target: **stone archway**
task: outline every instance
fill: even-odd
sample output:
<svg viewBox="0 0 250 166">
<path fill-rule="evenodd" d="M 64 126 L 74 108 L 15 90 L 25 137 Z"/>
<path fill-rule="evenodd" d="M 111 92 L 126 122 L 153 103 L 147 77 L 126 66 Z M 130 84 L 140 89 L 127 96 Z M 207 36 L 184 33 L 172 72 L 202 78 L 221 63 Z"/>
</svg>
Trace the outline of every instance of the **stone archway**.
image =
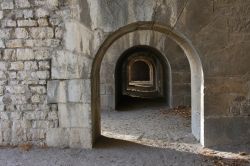
<svg viewBox="0 0 250 166">
<path fill-rule="evenodd" d="M 204 145 L 204 97 L 203 93 L 204 85 L 203 71 L 201 62 L 197 52 L 196 51 L 189 40 L 183 35 L 179 32 L 176 31 L 171 28 L 152 22 L 136 22 L 123 27 L 119 29 L 113 33 L 109 36 L 107 38 L 103 43 L 96 54 L 92 65 L 91 78 L 91 101 L 92 135 L 92 141 L 94 142 L 96 138 L 100 135 L 100 84 L 100 69 L 102 60 L 106 52 L 113 43 L 122 36 L 134 31 L 147 30 L 157 31 L 166 35 L 173 40 L 182 48 L 186 55 L 190 64 L 191 72 L 191 90 L 192 104 L 191 102 L 192 110 L 192 132 L 195 137 L 199 140 L 202 145 Z"/>
</svg>

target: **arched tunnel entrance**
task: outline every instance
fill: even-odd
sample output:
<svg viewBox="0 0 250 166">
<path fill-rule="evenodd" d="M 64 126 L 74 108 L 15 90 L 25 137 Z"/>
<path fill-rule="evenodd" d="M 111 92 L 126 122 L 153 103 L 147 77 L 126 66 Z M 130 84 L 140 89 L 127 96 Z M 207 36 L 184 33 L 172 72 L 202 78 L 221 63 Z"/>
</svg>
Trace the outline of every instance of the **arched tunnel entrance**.
<svg viewBox="0 0 250 166">
<path fill-rule="evenodd" d="M 115 72 L 115 109 L 120 110 L 144 107 L 156 105 L 167 106 L 171 107 L 171 72 L 170 66 L 167 60 L 160 52 L 153 48 L 148 46 L 135 46 L 125 51 L 120 57 L 117 62 Z"/>
<path fill-rule="evenodd" d="M 136 45 L 148 45 L 157 48 L 160 52 L 165 54 L 168 53 L 168 40 L 173 41 L 178 46 L 177 50 L 181 50 L 184 54 L 188 63 L 189 68 L 191 76 L 189 87 L 191 86 L 190 100 L 191 106 L 191 124 L 189 120 L 189 129 L 188 133 L 192 135 L 199 140 L 202 145 L 204 145 L 204 97 L 203 93 L 204 87 L 204 82 L 202 65 L 198 54 L 189 40 L 187 40 L 185 36 L 169 27 L 155 23 L 149 22 L 136 22 L 123 27 L 108 36 L 98 50 L 93 61 L 91 73 L 91 118 L 91 132 L 92 136 L 91 139 L 93 143 L 104 132 L 102 132 L 105 128 L 103 124 L 103 117 L 100 117 L 103 107 L 111 110 L 115 108 L 115 97 L 113 85 L 115 85 L 114 75 L 111 73 L 115 73 L 114 68 L 115 62 L 121 55 L 124 51 Z M 163 130 L 168 131 L 167 127 L 172 127 L 166 124 L 165 125 L 158 127 L 160 134 Z M 176 80 L 185 80 L 181 73 L 176 73 Z M 177 86 L 172 90 L 183 90 Z M 116 126 L 112 122 L 118 121 L 110 119 L 112 126 Z M 154 131 L 154 129 L 150 130 L 148 127 L 146 131 Z M 173 121 L 176 122 L 176 118 L 172 118 Z M 179 127 L 175 134 L 179 133 Z M 133 120 L 137 118 L 133 116 Z M 110 74 L 105 75 L 105 72 Z M 175 97 L 182 97 L 182 95 Z M 139 135 L 138 139 L 142 137 Z M 131 122 L 127 121 L 126 124 Z M 119 117 L 123 117 L 120 114 Z M 184 132 L 184 138 L 186 134 Z M 190 128 L 191 125 L 192 130 Z"/>
<path fill-rule="evenodd" d="M 121 46 L 121 42 L 119 39 L 109 50 L 103 60 L 101 68 L 101 112 L 101 131 L 102 135 L 111 138 L 120 139 L 135 142 L 146 145 L 160 147 L 165 147 L 166 142 L 185 143 L 194 143 L 195 140 L 191 133 L 191 118 L 190 100 L 183 100 L 187 97 L 190 98 L 191 92 L 190 67 L 187 59 L 183 51 L 177 44 L 166 38 L 167 47 L 167 51 L 160 51 L 155 44 L 147 45 L 143 44 L 128 46 Z M 114 101 L 114 109 L 112 109 L 112 98 Z"/>
</svg>

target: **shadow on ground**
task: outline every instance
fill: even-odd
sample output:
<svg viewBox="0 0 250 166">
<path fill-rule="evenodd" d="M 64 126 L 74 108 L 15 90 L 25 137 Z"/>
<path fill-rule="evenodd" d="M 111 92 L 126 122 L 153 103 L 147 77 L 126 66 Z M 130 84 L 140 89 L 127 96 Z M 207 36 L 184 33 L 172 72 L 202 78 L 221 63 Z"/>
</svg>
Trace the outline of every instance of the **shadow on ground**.
<svg viewBox="0 0 250 166">
<path fill-rule="evenodd" d="M 200 154 L 204 152 L 198 153 L 192 153 L 177 151 L 172 149 L 158 148 L 154 147 L 150 147 L 132 142 L 123 140 L 119 140 L 102 136 L 98 139 L 98 140 L 95 146 L 97 150 L 107 149 L 114 150 L 120 150 L 134 156 L 135 157 L 139 157 L 140 155 L 145 156 L 145 161 L 149 162 L 151 162 L 147 160 L 155 160 L 157 166 L 158 165 L 165 165 L 163 164 L 170 165 L 190 165 L 188 166 L 197 165 L 203 165 L 224 166 L 228 165 L 231 166 L 249 166 L 250 164 L 249 160 L 248 159 L 236 158 L 231 159 L 229 158 L 225 158 L 217 156 L 212 153 L 208 154 L 209 153 Z M 226 149 L 224 146 L 224 151 L 226 151 Z M 150 155 L 145 155 L 148 154 Z"/>
<path fill-rule="evenodd" d="M 246 166 L 250 163 L 246 160 L 240 159 L 229 159 L 198 154 L 178 151 L 171 149 L 165 149 L 145 146 L 127 141 L 114 139 L 105 137 L 100 137 L 96 143 L 94 149 L 68 149 L 50 148 L 42 149 L 35 147 L 28 151 L 24 151 L 19 148 L 0 148 L 0 166 L 70 166 L 154 166 L 152 165 L 159 166 L 227 166 L 225 165 L 234 166 Z"/>
</svg>

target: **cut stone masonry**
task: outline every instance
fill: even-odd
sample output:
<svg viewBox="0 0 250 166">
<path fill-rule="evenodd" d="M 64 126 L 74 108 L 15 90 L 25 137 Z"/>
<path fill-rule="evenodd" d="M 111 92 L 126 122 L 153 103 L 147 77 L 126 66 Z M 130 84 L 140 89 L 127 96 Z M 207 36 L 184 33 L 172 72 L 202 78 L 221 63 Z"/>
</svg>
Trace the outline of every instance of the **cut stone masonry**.
<svg viewBox="0 0 250 166">
<path fill-rule="evenodd" d="M 16 145 L 24 143 L 29 143 L 41 146 L 46 145 L 60 147 L 91 148 L 100 133 L 100 109 L 114 110 L 115 100 L 114 72 L 116 62 L 122 53 L 132 47 L 140 45 L 149 46 L 154 48 L 161 52 L 168 61 L 171 68 L 172 84 L 169 94 L 171 106 L 192 105 L 192 129 L 193 133 L 203 146 L 209 146 L 223 144 L 249 143 L 250 87 L 249 67 L 250 57 L 250 23 L 250 2 L 245 0 L 221 0 L 217 1 L 205 0 L 145 0 L 141 1 L 133 0 L 120 1 L 114 0 L 0 0 L 0 145 Z"/>
</svg>

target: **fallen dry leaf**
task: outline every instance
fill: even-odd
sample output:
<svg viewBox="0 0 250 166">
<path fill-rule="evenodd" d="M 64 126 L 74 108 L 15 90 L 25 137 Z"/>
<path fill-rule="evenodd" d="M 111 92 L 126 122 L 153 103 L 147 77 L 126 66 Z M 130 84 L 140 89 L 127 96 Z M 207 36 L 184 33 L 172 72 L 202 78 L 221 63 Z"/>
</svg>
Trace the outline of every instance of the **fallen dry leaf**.
<svg viewBox="0 0 250 166">
<path fill-rule="evenodd" d="M 21 144 L 20 143 L 19 148 L 24 151 L 28 151 L 32 148 L 32 144 Z"/>
</svg>

